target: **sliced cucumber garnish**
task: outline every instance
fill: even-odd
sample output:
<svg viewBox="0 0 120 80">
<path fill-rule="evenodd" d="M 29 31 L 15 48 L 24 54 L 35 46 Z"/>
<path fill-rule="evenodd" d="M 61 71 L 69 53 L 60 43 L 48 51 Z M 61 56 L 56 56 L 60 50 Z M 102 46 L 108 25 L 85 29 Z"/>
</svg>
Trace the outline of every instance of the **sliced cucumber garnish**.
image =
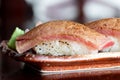
<svg viewBox="0 0 120 80">
<path fill-rule="evenodd" d="M 24 34 L 24 31 L 17 27 L 16 28 L 13 33 L 9 41 L 8 42 L 8 47 L 12 49 L 16 49 L 15 43 L 16 39 L 16 37 L 17 37 Z"/>
</svg>

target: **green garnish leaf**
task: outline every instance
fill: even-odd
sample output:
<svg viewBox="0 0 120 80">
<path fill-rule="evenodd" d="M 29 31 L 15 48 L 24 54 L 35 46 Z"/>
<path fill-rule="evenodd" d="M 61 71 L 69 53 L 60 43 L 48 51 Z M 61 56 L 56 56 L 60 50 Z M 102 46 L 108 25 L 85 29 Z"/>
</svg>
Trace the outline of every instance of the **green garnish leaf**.
<svg viewBox="0 0 120 80">
<path fill-rule="evenodd" d="M 16 49 L 15 43 L 16 39 L 16 37 L 17 37 L 24 34 L 25 32 L 19 28 L 17 26 L 13 33 L 9 41 L 8 42 L 8 47 L 12 49 Z"/>
</svg>

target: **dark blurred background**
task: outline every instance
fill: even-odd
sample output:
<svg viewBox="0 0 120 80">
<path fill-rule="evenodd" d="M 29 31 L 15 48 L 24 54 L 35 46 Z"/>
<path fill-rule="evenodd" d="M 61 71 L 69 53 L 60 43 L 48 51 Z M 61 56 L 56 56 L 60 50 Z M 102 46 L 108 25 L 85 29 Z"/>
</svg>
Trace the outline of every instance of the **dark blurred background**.
<svg viewBox="0 0 120 80">
<path fill-rule="evenodd" d="M 46 22 L 52 20 L 71 20 L 83 23 L 99 19 L 105 18 L 116 17 L 120 17 L 120 0 L 1 0 L 0 3 L 0 41 L 9 39 L 15 27 L 21 27 L 19 28 L 26 30 L 24 29 L 29 28 L 30 29 L 34 27 L 37 22 Z M 4 55 L 2 55 L 2 62 L 0 65 L 2 65 L 2 67 L 0 71 L 2 71 L 3 74 L 5 74 L 12 71 L 16 68 L 19 69 L 20 66 L 21 68 L 21 64 L 8 57 Z"/>
<path fill-rule="evenodd" d="M 120 2 L 119 0 L 113 1 L 115 0 L 49 0 L 51 1 L 47 0 L 1 0 L 0 9 L 1 9 L 0 26 L 0 32 L 1 40 L 5 39 L 9 39 L 11 34 L 15 28 L 15 27 L 19 27 L 23 29 L 30 28 L 34 27 L 35 24 L 40 21 L 42 22 L 46 22 L 52 20 L 73 20 L 82 23 L 103 18 L 114 17 L 120 17 Z"/>
</svg>

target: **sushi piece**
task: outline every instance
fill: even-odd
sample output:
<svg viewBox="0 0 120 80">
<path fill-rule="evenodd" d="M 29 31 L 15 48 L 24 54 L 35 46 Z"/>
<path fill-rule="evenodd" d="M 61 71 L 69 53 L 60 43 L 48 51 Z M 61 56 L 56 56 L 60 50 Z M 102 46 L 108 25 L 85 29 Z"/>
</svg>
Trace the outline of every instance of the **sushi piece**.
<svg viewBox="0 0 120 80">
<path fill-rule="evenodd" d="M 17 37 L 16 42 L 16 49 L 18 52 L 19 53 L 23 53 L 31 49 L 32 49 L 37 53 L 35 54 L 45 55 L 60 56 L 73 55 L 88 54 L 95 53 L 99 53 L 97 52 L 111 47 L 114 43 L 109 37 L 99 33 L 94 30 L 91 29 L 81 24 L 75 22 L 69 21 L 65 21 L 59 20 L 61 21 L 52 21 L 45 23 L 39 25 L 28 32 L 21 36 Z"/>
<path fill-rule="evenodd" d="M 108 19 L 103 19 L 91 22 L 84 24 L 90 28 L 95 30 L 99 32 L 100 33 L 104 34 L 106 36 L 110 36 L 110 37 L 114 42 L 114 44 L 109 51 L 114 52 L 119 52 L 120 50 L 120 18 L 106 18 Z"/>
</svg>

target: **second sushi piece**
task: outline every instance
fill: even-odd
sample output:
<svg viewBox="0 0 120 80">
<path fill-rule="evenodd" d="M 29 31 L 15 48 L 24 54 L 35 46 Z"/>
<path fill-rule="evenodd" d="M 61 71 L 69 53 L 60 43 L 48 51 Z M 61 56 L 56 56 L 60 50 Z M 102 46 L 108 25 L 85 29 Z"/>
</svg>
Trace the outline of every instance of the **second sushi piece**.
<svg viewBox="0 0 120 80">
<path fill-rule="evenodd" d="M 111 52 L 119 52 L 120 50 L 120 18 L 106 18 L 108 19 L 103 19 L 91 22 L 84 24 L 87 26 L 92 29 L 93 29 L 99 32 L 100 33 L 101 33 L 107 36 L 110 36 L 112 40 L 113 40 L 115 44 L 111 47 L 112 48 L 108 50 Z"/>
</svg>

